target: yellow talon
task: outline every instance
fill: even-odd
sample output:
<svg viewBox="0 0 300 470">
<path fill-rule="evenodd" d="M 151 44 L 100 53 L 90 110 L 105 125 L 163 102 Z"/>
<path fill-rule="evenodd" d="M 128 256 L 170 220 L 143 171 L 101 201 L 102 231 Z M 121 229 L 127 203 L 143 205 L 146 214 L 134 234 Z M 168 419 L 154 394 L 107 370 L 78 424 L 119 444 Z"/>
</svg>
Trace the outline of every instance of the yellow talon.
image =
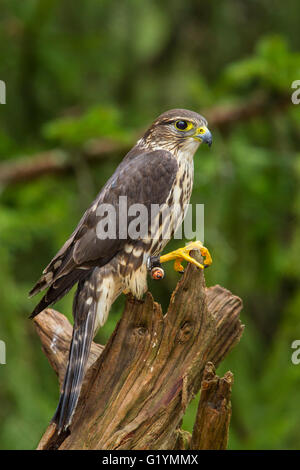
<svg viewBox="0 0 300 470">
<path fill-rule="evenodd" d="M 203 246 L 200 249 L 201 254 L 204 260 L 204 266 L 207 267 L 211 265 L 212 263 L 212 258 L 207 248 Z"/>
<path fill-rule="evenodd" d="M 182 258 L 177 258 L 174 263 L 174 270 L 178 272 L 182 273 L 184 272 L 184 268 L 181 263 L 183 259 L 184 258 L 180 259 Z"/>
<path fill-rule="evenodd" d="M 175 260 L 174 265 L 174 269 L 179 272 L 183 272 L 184 269 L 181 263 L 184 260 L 193 264 L 199 268 L 202 269 L 212 264 L 212 259 L 210 254 L 207 248 L 203 246 L 203 245 L 200 241 L 190 242 L 187 246 L 178 249 L 174 251 L 160 257 L 160 263 L 167 262 L 165 261 Z M 200 263 L 190 256 L 190 250 L 199 250 L 204 260 L 204 264 Z"/>
</svg>

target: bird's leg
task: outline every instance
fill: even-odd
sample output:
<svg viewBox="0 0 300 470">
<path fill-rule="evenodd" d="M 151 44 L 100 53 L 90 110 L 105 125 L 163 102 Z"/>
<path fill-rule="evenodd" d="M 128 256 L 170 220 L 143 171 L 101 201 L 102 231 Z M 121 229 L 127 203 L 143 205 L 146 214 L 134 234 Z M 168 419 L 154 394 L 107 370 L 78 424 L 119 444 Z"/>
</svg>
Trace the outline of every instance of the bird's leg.
<svg viewBox="0 0 300 470">
<path fill-rule="evenodd" d="M 184 272 L 184 268 L 181 263 L 185 260 L 193 264 L 199 268 L 204 269 L 212 264 L 212 259 L 210 254 L 207 248 L 203 246 L 203 244 L 199 241 L 189 242 L 191 243 L 182 248 L 180 248 L 165 255 L 159 256 L 159 262 L 162 263 L 173 260 L 175 260 L 174 265 L 174 269 L 182 274 Z M 189 255 L 192 250 L 199 250 L 204 260 L 203 265 Z"/>
</svg>

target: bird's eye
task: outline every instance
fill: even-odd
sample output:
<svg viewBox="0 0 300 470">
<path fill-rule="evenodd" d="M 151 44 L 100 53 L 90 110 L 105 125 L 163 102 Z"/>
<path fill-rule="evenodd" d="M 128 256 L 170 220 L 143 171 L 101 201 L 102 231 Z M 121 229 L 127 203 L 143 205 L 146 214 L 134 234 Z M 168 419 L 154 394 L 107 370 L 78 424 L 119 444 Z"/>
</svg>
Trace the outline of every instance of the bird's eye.
<svg viewBox="0 0 300 470">
<path fill-rule="evenodd" d="M 187 121 L 183 120 L 177 120 L 174 125 L 177 130 L 184 131 L 188 131 L 193 128 L 193 126 L 192 122 Z"/>
<path fill-rule="evenodd" d="M 186 130 L 188 126 L 188 125 L 187 121 L 181 120 L 179 120 L 175 122 L 175 125 L 176 129 L 182 130 Z"/>
</svg>

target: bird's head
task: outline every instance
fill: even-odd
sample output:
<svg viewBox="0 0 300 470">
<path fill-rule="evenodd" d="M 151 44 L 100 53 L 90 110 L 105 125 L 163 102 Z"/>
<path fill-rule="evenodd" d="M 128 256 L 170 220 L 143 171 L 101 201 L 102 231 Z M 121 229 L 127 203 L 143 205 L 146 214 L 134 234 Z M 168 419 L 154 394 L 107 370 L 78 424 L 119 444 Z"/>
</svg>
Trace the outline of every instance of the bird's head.
<svg viewBox="0 0 300 470">
<path fill-rule="evenodd" d="M 176 153 L 179 150 L 193 154 L 201 143 L 205 143 L 211 146 L 212 142 L 212 137 L 211 133 L 207 127 L 207 122 L 205 118 L 199 114 L 190 110 L 180 109 L 173 109 L 162 114 L 157 118 L 146 132 L 141 140 L 141 141 L 145 146 L 154 150 L 158 148 L 162 148 Z"/>
</svg>

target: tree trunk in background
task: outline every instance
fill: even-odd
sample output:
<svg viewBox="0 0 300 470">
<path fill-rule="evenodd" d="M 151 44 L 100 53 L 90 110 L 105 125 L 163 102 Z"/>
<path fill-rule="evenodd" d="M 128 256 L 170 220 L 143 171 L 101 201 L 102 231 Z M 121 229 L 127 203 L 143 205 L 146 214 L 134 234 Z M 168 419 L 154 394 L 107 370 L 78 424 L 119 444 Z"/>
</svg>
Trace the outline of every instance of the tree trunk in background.
<svg viewBox="0 0 300 470">
<path fill-rule="evenodd" d="M 239 316 L 242 306 L 241 300 L 219 285 L 206 289 L 203 272 L 192 265 L 188 266 L 172 295 L 167 313 L 163 315 L 160 305 L 153 301 L 152 295 L 148 292 L 144 301 L 138 301 L 128 296 L 122 317 L 105 347 L 93 343 L 87 372 L 78 405 L 69 431 L 57 436 L 54 423 L 50 424 L 39 444 L 37 449 L 226 449 L 231 411 L 230 398 L 233 375 L 228 371 L 222 379 L 215 375 L 215 369 L 239 340 L 243 331 Z M 47 309 L 34 320 L 43 345 L 43 349 L 59 378 L 61 385 L 65 371 L 72 328 L 65 316 L 51 309 Z M 182 419 L 189 403 L 201 388 L 201 394 L 192 436 L 181 428 Z"/>
</svg>

